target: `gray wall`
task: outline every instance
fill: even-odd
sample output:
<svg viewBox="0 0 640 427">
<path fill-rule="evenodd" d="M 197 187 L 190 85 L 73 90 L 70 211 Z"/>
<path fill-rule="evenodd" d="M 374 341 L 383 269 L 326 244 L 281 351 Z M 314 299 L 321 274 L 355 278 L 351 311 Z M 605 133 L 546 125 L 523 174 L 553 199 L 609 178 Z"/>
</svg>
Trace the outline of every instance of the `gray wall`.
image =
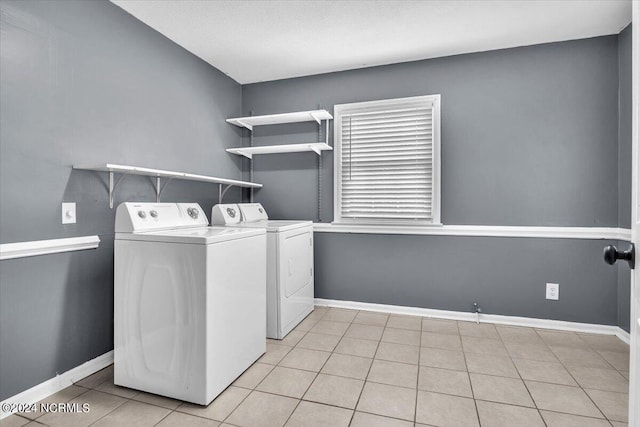
<svg viewBox="0 0 640 427">
<path fill-rule="evenodd" d="M 617 35 L 584 40 L 549 44 L 450 57 L 243 86 L 243 111 L 261 114 L 314 108 L 319 104 L 332 111 L 334 104 L 428 94 L 442 94 L 442 221 L 447 224 L 578 226 L 618 226 L 616 179 L 609 178 L 618 165 L 618 60 Z M 289 209 L 306 219 L 316 217 L 315 199 L 316 161 L 309 153 L 296 156 L 257 156 L 254 165 L 257 180 L 266 184 L 257 195 L 277 217 L 291 217 Z M 287 127 L 259 128 L 255 135 L 257 144 L 317 139 L 313 125 L 294 127 L 292 138 L 287 135 Z M 328 221 L 332 216 L 332 155 L 325 154 L 323 218 Z"/>
<path fill-rule="evenodd" d="M 435 59 L 243 86 L 243 113 L 263 114 L 315 108 L 320 105 L 332 111 L 334 104 L 437 93 L 442 95 L 442 221 L 446 224 L 562 226 L 618 226 L 618 178 L 610 178 L 618 169 L 618 36 L 603 37 Z M 602 247 L 616 242 L 593 240 L 372 235 L 316 233 L 316 297 L 466 311 L 476 299 L 487 313 L 618 325 L 618 270 L 602 263 Z M 275 218 L 318 219 L 316 204 L 317 159 L 314 154 L 256 156 L 254 179 L 266 185 L 255 196 Z M 259 128 L 255 134 L 255 144 L 315 141 L 318 130 L 313 124 Z M 322 222 L 330 222 L 333 215 L 333 154 L 324 154 Z M 560 282 L 560 302 L 544 300 L 545 282 Z"/>
<path fill-rule="evenodd" d="M 342 234 L 316 233 L 316 297 L 448 310 L 471 311 L 473 302 L 477 301 L 485 313 L 615 325 L 616 319 L 616 269 L 603 267 L 601 259 L 602 247 L 607 241 L 551 239 L 483 238 L 469 237 Z M 560 301 L 545 301 L 545 282 L 560 283 Z"/>
<path fill-rule="evenodd" d="M 631 134 L 632 128 L 632 102 L 631 98 L 632 90 L 632 43 L 631 24 L 619 34 L 618 41 L 619 63 L 619 102 L 618 135 L 619 139 L 618 154 L 618 218 L 619 226 L 625 228 L 631 228 L 631 204 L 632 138 Z M 618 268 L 618 325 L 629 332 L 630 326 L 630 271 L 625 263 L 619 263 Z M 619 248 L 624 249 L 628 248 L 628 242 L 619 242 Z"/>
<path fill-rule="evenodd" d="M 98 250 L 2 261 L 0 267 L 0 401 L 113 349 L 113 227 L 115 210 L 109 210 L 105 174 L 71 170 L 71 164 L 120 163 L 213 175 L 241 179 L 241 162 L 223 149 L 240 144 L 240 134 L 223 120 L 241 113 L 241 86 L 107 1 L 1 1 L 0 92 L 0 241 L 4 243 L 98 234 L 102 241 Z M 174 181 L 166 187 L 163 201 L 199 201 L 207 211 L 217 199 L 217 185 Z M 156 201 L 152 181 L 143 177 L 127 177 L 118 188 L 115 201 Z M 61 201 L 77 202 L 78 224 L 62 226 L 60 210 Z M 225 199 L 239 201 L 240 193 L 234 190 Z"/>
</svg>

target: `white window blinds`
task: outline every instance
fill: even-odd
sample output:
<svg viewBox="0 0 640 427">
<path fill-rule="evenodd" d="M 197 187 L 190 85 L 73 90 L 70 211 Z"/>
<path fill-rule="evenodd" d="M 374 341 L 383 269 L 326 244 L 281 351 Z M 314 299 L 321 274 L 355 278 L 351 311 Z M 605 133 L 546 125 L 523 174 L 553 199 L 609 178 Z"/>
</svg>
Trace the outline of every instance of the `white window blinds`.
<svg viewBox="0 0 640 427">
<path fill-rule="evenodd" d="M 339 156 L 336 173 L 336 193 L 337 199 L 335 217 L 338 222 L 389 223 L 439 223 L 439 95 L 340 105 L 335 106 L 336 130 L 336 148 Z"/>
</svg>

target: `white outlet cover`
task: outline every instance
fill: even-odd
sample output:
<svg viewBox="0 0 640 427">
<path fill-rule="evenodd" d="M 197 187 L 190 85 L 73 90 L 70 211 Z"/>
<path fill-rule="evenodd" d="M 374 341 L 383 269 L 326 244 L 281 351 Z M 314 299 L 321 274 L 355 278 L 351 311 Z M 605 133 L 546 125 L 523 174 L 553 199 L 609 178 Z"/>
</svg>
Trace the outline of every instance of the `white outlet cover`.
<svg viewBox="0 0 640 427">
<path fill-rule="evenodd" d="M 546 299 L 551 300 L 559 300 L 559 284 L 555 283 L 547 283 L 546 286 Z"/>
<path fill-rule="evenodd" d="M 62 203 L 62 224 L 72 224 L 76 223 L 76 203 Z"/>
</svg>

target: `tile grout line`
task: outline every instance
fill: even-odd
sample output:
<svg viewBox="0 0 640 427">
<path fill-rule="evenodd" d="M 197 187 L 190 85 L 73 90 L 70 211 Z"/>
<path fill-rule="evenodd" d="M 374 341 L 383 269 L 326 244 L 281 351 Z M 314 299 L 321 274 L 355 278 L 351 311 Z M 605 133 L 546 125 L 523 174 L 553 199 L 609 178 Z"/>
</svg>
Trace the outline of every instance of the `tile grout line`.
<svg viewBox="0 0 640 427">
<path fill-rule="evenodd" d="M 366 375 L 363 381 L 362 387 L 354 405 L 353 411 L 351 415 L 351 417 L 348 424 L 350 426 L 353 422 L 358 405 L 363 391 L 366 384 L 366 381 L 368 376 L 375 357 L 375 355 L 379 346 L 380 341 L 379 340 L 377 346 L 376 344 L 376 349 L 374 352 L 372 362 Z M 354 318 L 354 321 L 360 313 L 361 311 L 360 309 Z M 385 322 L 385 326 L 388 321 L 389 316 L 387 314 L 387 319 Z M 383 329 L 384 331 L 384 326 Z M 345 334 L 346 336 L 346 331 Z"/>
<path fill-rule="evenodd" d="M 456 321 L 456 325 L 457 325 L 462 349 L 463 359 L 465 364 L 465 368 L 469 382 L 471 390 L 472 396 L 473 401 L 477 419 L 480 426 L 483 424 L 480 418 L 477 402 L 473 386 L 473 382 L 471 380 L 468 363 L 467 362 L 467 357 L 464 346 L 464 343 L 462 339 L 462 335 L 460 333 L 460 328 L 459 321 Z M 497 329 L 496 332 L 497 334 Z"/>
<path fill-rule="evenodd" d="M 373 354 L 372 361 L 367 372 L 364 379 L 362 388 L 359 393 L 358 398 L 354 407 L 354 412 L 352 416 L 352 420 L 351 420 L 349 425 L 351 425 L 356 412 L 365 387 L 367 382 L 367 379 L 369 375 L 375 359 L 375 355 L 377 354 L 380 344 L 382 341 L 382 337 L 390 318 L 390 314 L 386 314 L 386 318 L 380 338 L 377 342 L 376 349 Z M 376 415 L 380 414 L 373 414 Z"/>
<path fill-rule="evenodd" d="M 532 402 L 537 413 L 539 417 L 542 421 L 545 426 L 547 426 L 547 422 L 545 421 L 535 400 L 524 379 L 518 367 L 513 360 L 510 353 L 509 353 L 506 345 L 504 339 L 500 333 L 497 327 L 493 326 L 496 330 L 504 348 L 507 349 L 508 358 L 514 367 L 519 378 Z M 534 333 L 538 334 L 534 330 Z"/>
<path fill-rule="evenodd" d="M 91 426 L 95 424 L 99 421 L 106 417 L 110 414 L 118 409 L 122 406 L 127 403 L 128 399 L 125 398 L 125 401 L 115 407 L 110 411 L 105 414 L 101 417 L 94 421 L 93 423 L 87 424 L 87 426 Z M 93 389 L 95 391 L 100 392 L 99 390 Z M 106 393 L 104 394 L 108 394 L 110 393 Z"/>
<path fill-rule="evenodd" d="M 606 421 L 607 420 L 611 424 L 610 420 L 607 417 L 597 404 L 585 390 L 580 383 L 576 379 L 567 366 L 563 361 L 558 358 L 556 354 L 548 343 L 544 340 L 543 336 L 540 335 L 539 331 L 534 329 L 537 335 L 541 338 L 543 342 L 547 347 L 554 355 L 558 360 L 567 372 L 576 383 L 582 392 L 586 395 L 589 400 L 600 413 Z M 574 334 L 576 333 L 570 332 L 568 334 Z M 591 349 L 589 345 L 585 342 L 590 349 Z M 529 387 L 526 388 L 529 389 Z"/>
<path fill-rule="evenodd" d="M 325 361 L 320 369 L 316 373 L 313 379 L 309 384 L 304 392 L 298 400 L 297 404 L 293 410 L 289 415 L 287 419 L 283 425 L 286 425 L 289 421 L 297 409 L 303 401 L 304 397 L 311 387 L 320 374 L 321 371 L 331 357 L 330 355 Z M 316 325 L 330 312 L 330 308 L 316 323 Z M 360 312 L 357 309 L 355 317 Z M 333 355 L 333 349 L 330 354 Z M 338 345 L 339 341 L 334 347 Z M 318 402 L 312 402 L 318 404 Z M 311 331 L 310 329 L 307 333 Z M 301 338 L 300 342 L 303 339 Z M 355 407 L 354 410 L 355 413 Z M 352 416 L 353 418 L 353 413 Z"/>
<path fill-rule="evenodd" d="M 87 389 L 84 392 L 66 401 L 65 403 L 71 402 L 73 400 L 90 392 L 90 391 L 94 391 L 98 393 L 102 393 L 114 396 L 113 394 L 104 392 L 97 390 L 97 387 L 110 380 L 109 377 L 92 388 L 88 388 L 83 386 L 77 386 L 75 382 L 73 385 Z M 126 400 L 121 403 L 96 420 L 92 423 L 85 425 L 88 426 L 94 424 L 114 411 L 126 403 L 127 399 L 121 396 L 115 396 Z M 47 425 L 36 420 L 47 414 L 42 414 L 34 420 L 32 420 L 40 424 Z"/>
<path fill-rule="evenodd" d="M 605 417 L 603 418 L 598 418 L 593 416 L 585 415 L 581 415 L 564 412 L 548 409 L 542 409 L 543 411 L 555 413 L 555 414 L 568 415 L 578 417 L 586 418 L 592 420 L 605 421 L 610 423 L 616 420 L 610 420 Z"/>
<path fill-rule="evenodd" d="M 80 386 L 76 385 L 76 383 L 74 383 L 68 387 L 74 386 L 85 389 L 84 390 L 84 391 L 76 396 L 73 397 L 61 403 L 67 403 L 85 394 L 93 389 Z M 29 420 L 30 421 L 35 421 L 40 418 L 47 414 L 45 413 L 41 413 L 36 417 L 32 419 L 30 419 L 25 416 L 19 414 L 21 413 L 16 413 L 16 415 L 20 415 L 21 417 Z"/>
<path fill-rule="evenodd" d="M 422 329 L 423 325 L 422 318 L 420 318 L 420 332 L 419 339 L 418 356 L 418 360 L 417 369 L 418 367 L 416 382 L 416 393 L 414 409 L 414 426 L 417 422 L 418 401 L 419 391 L 420 393 L 419 387 L 419 383 L 421 371 L 420 366 L 420 359 L 422 350 L 422 334 L 423 330 Z"/>
<path fill-rule="evenodd" d="M 167 418 L 172 414 L 176 412 L 175 409 L 173 410 L 169 410 L 169 413 L 167 414 L 160 420 L 156 423 L 155 422 L 154 427 L 161 423 L 161 422 Z M 169 408 L 164 408 L 167 409 Z"/>
<path fill-rule="evenodd" d="M 254 391 L 262 392 L 264 391 L 257 390 L 257 387 L 274 371 L 276 367 L 280 366 L 280 362 L 298 345 L 311 330 L 326 314 L 326 313 L 317 319 L 312 326 L 306 331 L 301 331 L 305 333 L 287 352 L 274 366 L 255 386 L 229 413 L 224 419 L 221 424 L 226 422 L 228 419 L 240 406 Z M 302 399 L 299 399 L 295 407 L 283 425 L 286 424 L 291 416 L 295 411 Z M 281 396 L 274 393 L 273 394 L 277 396 Z M 288 395 L 283 397 L 289 397 Z"/>
<path fill-rule="evenodd" d="M 517 366 L 513 361 L 513 357 L 509 354 L 511 360 L 514 364 L 519 375 L 540 417 L 545 425 L 549 425 L 542 415 L 541 409 L 538 405 L 531 392 L 530 388 L 525 380 L 522 376 Z M 545 347 L 551 352 L 561 365 L 567 372 L 572 378 L 581 390 L 586 394 L 579 383 L 573 376 L 564 364 L 558 359 L 556 355 L 551 348 L 540 334 L 539 331 L 534 328 L 531 328 L 534 332 L 541 340 Z M 559 384 L 549 383 L 540 381 L 526 380 L 532 382 L 538 382 L 547 384 L 560 385 L 564 384 Z M 598 406 L 593 402 L 599 412 L 603 413 Z M 569 415 L 575 415 L 574 413 Z M 590 401 L 592 399 L 589 397 Z"/>
</svg>

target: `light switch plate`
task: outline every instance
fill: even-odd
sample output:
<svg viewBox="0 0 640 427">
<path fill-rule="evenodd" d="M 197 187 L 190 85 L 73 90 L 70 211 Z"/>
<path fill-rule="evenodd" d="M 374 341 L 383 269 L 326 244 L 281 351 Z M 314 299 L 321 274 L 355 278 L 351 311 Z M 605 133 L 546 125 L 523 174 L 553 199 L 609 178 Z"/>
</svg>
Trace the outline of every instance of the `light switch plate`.
<svg viewBox="0 0 640 427">
<path fill-rule="evenodd" d="M 76 223 L 76 203 L 62 203 L 62 224 L 72 224 Z"/>
</svg>

